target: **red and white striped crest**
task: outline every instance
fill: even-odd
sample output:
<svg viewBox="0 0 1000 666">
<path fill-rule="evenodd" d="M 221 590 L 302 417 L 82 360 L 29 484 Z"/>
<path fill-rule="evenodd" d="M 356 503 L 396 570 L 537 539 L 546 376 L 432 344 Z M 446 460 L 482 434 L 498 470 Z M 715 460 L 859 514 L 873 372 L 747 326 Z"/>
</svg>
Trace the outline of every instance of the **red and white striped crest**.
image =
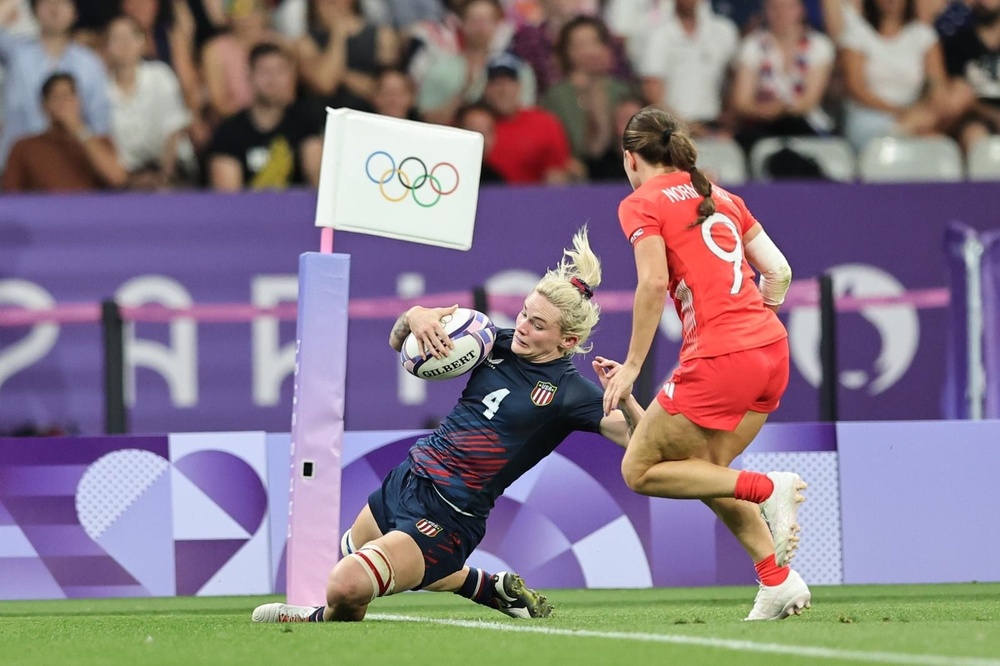
<svg viewBox="0 0 1000 666">
<path fill-rule="evenodd" d="M 429 537 L 435 537 L 444 529 L 439 525 L 426 519 L 421 519 L 417 521 L 415 525 L 418 531 Z"/>
<path fill-rule="evenodd" d="M 536 384 L 531 393 L 531 399 L 534 404 L 541 407 L 550 404 L 558 387 L 550 383 L 541 381 Z"/>
</svg>

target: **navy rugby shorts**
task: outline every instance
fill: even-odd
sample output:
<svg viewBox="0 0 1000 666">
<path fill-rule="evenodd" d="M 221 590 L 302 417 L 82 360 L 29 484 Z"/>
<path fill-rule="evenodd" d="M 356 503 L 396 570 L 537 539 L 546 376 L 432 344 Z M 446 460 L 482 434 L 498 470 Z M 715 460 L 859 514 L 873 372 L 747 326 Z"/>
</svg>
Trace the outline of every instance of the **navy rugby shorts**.
<svg viewBox="0 0 1000 666">
<path fill-rule="evenodd" d="M 419 589 L 461 570 L 468 558 L 484 537 L 486 528 L 485 519 L 461 514 L 446 502 L 433 487 L 430 480 L 413 474 L 408 459 L 388 473 L 381 487 L 369 496 L 368 504 L 382 534 L 395 530 L 404 532 L 414 539 L 423 554 L 425 570 Z"/>
</svg>

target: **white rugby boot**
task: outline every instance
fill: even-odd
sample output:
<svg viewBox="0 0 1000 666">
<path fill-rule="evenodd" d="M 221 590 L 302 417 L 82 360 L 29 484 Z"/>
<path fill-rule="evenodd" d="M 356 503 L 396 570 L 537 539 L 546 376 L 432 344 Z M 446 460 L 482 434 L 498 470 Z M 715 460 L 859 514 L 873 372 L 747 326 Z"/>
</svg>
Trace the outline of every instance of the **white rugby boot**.
<svg viewBox="0 0 1000 666">
<path fill-rule="evenodd" d="M 766 475 L 774 483 L 774 489 L 770 497 L 759 505 L 761 514 L 769 527 L 775 546 L 775 560 L 778 566 L 786 566 L 793 558 L 799 542 L 798 532 L 800 528 L 797 522 L 798 505 L 806 499 L 800 492 L 807 487 L 799 475 L 791 472 L 771 472 Z"/>
<path fill-rule="evenodd" d="M 752 610 L 744 620 L 748 621 L 767 620 L 779 620 L 792 615 L 800 615 L 803 609 L 811 607 L 811 592 L 801 576 L 795 570 L 790 570 L 788 576 L 784 582 L 776 586 L 766 586 L 761 584 L 757 593 Z"/>
<path fill-rule="evenodd" d="M 301 622 L 308 622 L 311 615 L 316 611 L 318 607 L 306 606 L 299 606 L 280 603 L 269 603 L 256 607 L 252 614 L 252 621 L 259 623 L 278 623 Z"/>
<path fill-rule="evenodd" d="M 548 602 L 547 597 L 527 587 L 522 579 L 518 574 L 510 572 L 500 572 L 491 576 L 491 582 L 494 586 L 497 609 L 508 616 L 518 618 L 542 618 L 549 617 L 553 611 L 553 606 Z"/>
</svg>

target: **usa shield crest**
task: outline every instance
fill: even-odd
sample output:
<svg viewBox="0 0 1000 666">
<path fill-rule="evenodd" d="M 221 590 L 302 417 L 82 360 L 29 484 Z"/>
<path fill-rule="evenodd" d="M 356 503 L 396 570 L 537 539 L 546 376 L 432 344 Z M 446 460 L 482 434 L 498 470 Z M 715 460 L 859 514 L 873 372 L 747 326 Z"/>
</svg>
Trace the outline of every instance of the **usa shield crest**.
<svg viewBox="0 0 1000 666">
<path fill-rule="evenodd" d="M 533 389 L 531 393 L 531 399 L 534 404 L 538 406 L 546 406 L 553 400 L 557 387 L 549 382 L 539 381 Z"/>
<path fill-rule="evenodd" d="M 440 525 L 426 519 L 421 519 L 415 523 L 417 530 L 428 537 L 436 537 L 443 529 Z"/>
</svg>

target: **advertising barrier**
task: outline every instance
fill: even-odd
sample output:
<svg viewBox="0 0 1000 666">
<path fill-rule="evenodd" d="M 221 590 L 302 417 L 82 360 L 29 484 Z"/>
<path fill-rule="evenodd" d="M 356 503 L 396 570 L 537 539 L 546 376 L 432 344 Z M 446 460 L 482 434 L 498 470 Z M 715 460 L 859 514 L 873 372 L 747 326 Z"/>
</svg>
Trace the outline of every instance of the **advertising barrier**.
<svg viewBox="0 0 1000 666">
<path fill-rule="evenodd" d="M 67 438 L 0 438 L 0 599 L 261 594 L 286 592 L 285 559 L 288 513 L 289 435 L 249 432 Z M 1000 581 L 999 541 L 993 525 L 1000 506 L 989 477 L 1000 464 L 1000 421 L 941 422 L 769 424 L 733 467 L 759 470 L 794 469 L 810 484 L 799 514 L 803 540 L 793 565 L 810 584 Z M 469 562 L 490 571 L 515 570 L 539 588 L 753 585 L 755 572 L 742 548 L 701 502 L 646 498 L 627 489 L 619 473 L 622 450 L 597 435 L 577 433 L 507 490 L 489 518 L 486 537 Z M 411 444 L 424 430 L 347 432 L 344 438 L 340 523 L 350 525 L 386 472 L 402 460 Z M 921 479 L 932 479 L 940 492 L 929 502 Z"/>
<path fill-rule="evenodd" d="M 280 193 L 5 197 L 0 208 L 0 432 L 27 425 L 60 426 L 86 434 L 101 433 L 103 416 L 101 337 L 93 318 L 99 301 L 112 297 L 127 308 L 149 304 L 188 309 L 235 302 L 263 308 L 295 306 L 298 256 L 319 246 L 314 191 Z M 941 296 L 948 280 L 942 241 L 946 221 L 960 219 L 978 230 L 995 227 L 996 185 L 985 183 L 898 185 L 820 184 L 750 185 L 736 189 L 790 260 L 798 285 L 807 289 L 810 279 L 831 271 L 839 297 L 893 297 L 894 303 L 864 306 L 839 314 L 840 418 L 849 420 L 942 418 L 949 317 Z M 406 375 L 386 341 L 394 318 L 411 303 L 472 305 L 472 290 L 482 286 L 489 300 L 517 304 L 547 267 L 555 265 L 576 228 L 588 223 L 592 245 L 603 260 L 604 281 L 595 297 L 605 311 L 593 338 L 595 353 L 621 359 L 628 345 L 635 260 L 617 222 L 617 204 L 628 192 L 627 184 L 560 188 L 482 188 L 472 249 L 466 252 L 338 231 L 335 251 L 351 255 L 351 296 L 345 418 L 347 430 L 419 428 L 445 415 L 461 390 L 461 382 L 423 382 Z M 227 430 L 285 432 L 290 428 L 295 335 L 293 318 L 271 312 L 208 324 L 193 316 L 128 324 L 127 336 L 129 425 L 135 433 Z M 818 308 L 801 302 L 781 315 L 790 332 L 793 377 L 775 421 L 810 421 L 818 417 Z M 654 384 L 671 372 L 679 346 L 680 324 L 669 307 L 653 352 Z M 14 314 L 76 304 L 90 323 L 29 322 L 10 327 Z M 511 325 L 511 307 L 491 307 L 491 315 L 500 326 Z"/>
</svg>

